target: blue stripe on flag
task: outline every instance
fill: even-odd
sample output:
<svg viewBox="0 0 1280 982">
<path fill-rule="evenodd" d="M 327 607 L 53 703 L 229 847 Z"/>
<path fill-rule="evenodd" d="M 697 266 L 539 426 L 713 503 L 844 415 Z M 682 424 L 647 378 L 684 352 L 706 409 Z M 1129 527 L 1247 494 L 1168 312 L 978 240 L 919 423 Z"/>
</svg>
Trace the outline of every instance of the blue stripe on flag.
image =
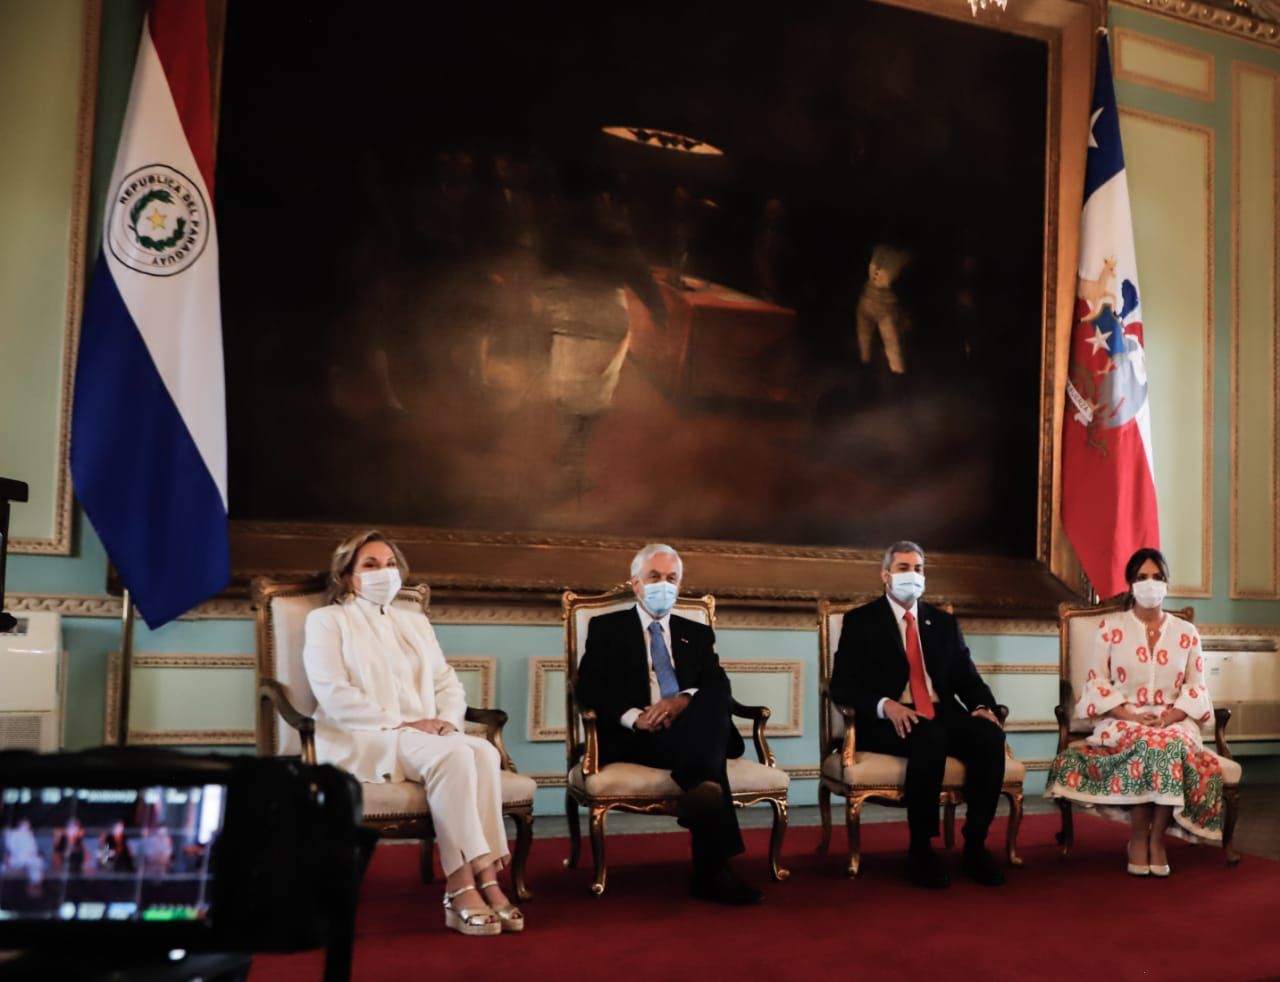
<svg viewBox="0 0 1280 982">
<path fill-rule="evenodd" d="M 1108 41 L 1105 35 L 1100 38 L 1097 67 L 1090 120 L 1092 145 L 1088 148 L 1086 178 L 1084 195 L 1086 201 L 1100 187 L 1125 168 L 1112 75 Z"/>
<path fill-rule="evenodd" d="M 158 627 L 223 589 L 230 579 L 227 516 L 220 493 L 161 377 L 100 253 L 86 300 L 75 383 L 70 467 L 79 499 L 149 627 Z"/>
</svg>

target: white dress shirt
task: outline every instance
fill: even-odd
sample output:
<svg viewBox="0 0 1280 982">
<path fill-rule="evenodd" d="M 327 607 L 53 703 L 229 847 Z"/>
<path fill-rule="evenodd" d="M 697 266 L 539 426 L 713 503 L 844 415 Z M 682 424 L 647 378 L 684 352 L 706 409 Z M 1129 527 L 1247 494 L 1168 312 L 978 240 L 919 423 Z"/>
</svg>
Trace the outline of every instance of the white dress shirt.
<svg viewBox="0 0 1280 982">
<path fill-rule="evenodd" d="M 905 653 L 906 647 L 907 627 L 904 614 L 910 612 L 915 621 L 918 639 L 920 637 L 918 607 L 918 602 L 914 601 L 909 608 L 903 608 L 891 595 L 886 594 L 895 617 Z M 929 698 L 933 702 L 937 702 L 937 696 L 927 669 L 923 662 L 923 647 L 922 639 L 920 646 L 923 671 Z M 904 704 L 913 703 L 909 676 L 907 685 L 897 701 Z M 877 714 L 881 719 L 885 718 L 884 706 L 889 697 L 883 697 L 877 704 Z"/>
<path fill-rule="evenodd" d="M 662 698 L 659 682 L 653 666 L 652 649 L 652 636 L 649 626 L 656 621 L 660 626 L 674 672 L 674 655 L 670 625 L 670 612 L 661 618 L 655 619 L 640 603 L 635 608 L 638 614 L 645 643 L 648 671 L 650 698 L 650 705 L 657 702 Z M 623 726 L 633 730 L 635 721 L 643 710 L 639 708 L 631 708 L 621 715 L 620 721 Z M 692 697 L 697 691 L 696 687 L 683 690 L 679 693 Z"/>
</svg>

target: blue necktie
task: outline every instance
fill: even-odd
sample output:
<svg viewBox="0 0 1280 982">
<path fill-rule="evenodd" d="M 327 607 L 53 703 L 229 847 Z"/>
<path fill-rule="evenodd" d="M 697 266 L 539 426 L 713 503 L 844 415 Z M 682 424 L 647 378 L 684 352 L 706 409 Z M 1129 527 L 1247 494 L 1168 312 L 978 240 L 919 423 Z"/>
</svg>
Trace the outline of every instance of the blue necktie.
<svg viewBox="0 0 1280 982">
<path fill-rule="evenodd" d="M 652 621 L 648 627 L 652 636 L 651 657 L 659 685 L 660 695 L 664 698 L 670 698 L 680 691 L 674 668 L 663 634 L 660 622 Z"/>
</svg>

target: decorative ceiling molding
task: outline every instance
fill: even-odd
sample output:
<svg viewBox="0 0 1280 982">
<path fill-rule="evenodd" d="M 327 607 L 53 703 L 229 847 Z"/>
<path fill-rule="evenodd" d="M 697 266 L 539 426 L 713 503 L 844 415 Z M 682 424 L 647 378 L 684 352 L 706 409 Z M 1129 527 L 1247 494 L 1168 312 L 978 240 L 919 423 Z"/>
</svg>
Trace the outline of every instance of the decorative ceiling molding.
<svg viewBox="0 0 1280 982">
<path fill-rule="evenodd" d="M 1240 0 L 1209 3 L 1192 0 L 1112 0 L 1116 3 L 1157 13 L 1231 35 L 1255 41 L 1274 48 L 1280 48 L 1280 0 Z"/>
</svg>

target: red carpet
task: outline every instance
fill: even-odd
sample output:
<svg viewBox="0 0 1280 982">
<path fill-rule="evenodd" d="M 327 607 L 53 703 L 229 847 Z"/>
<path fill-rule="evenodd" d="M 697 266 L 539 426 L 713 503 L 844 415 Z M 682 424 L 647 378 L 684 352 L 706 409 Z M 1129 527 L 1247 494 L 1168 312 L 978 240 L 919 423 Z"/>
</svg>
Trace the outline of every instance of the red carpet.
<svg viewBox="0 0 1280 982">
<path fill-rule="evenodd" d="M 445 930 L 440 905 L 441 885 L 417 882 L 415 846 L 380 846 L 364 884 L 353 978 L 357 980 L 460 979 L 688 979 L 785 979 L 860 978 L 1022 980 L 1243 980 L 1280 979 L 1280 863 L 1250 856 L 1229 870 L 1219 849 L 1170 841 L 1173 876 L 1165 881 L 1127 877 L 1123 868 L 1127 827 L 1090 816 L 1076 816 L 1076 848 L 1070 863 L 1059 862 L 1053 838 L 1058 817 L 1042 815 L 1024 819 L 1020 849 L 1026 865 L 1011 872 L 1004 888 L 983 888 L 958 875 L 958 848 L 948 857 L 956 876 L 949 891 L 923 891 L 900 878 L 907 831 L 902 823 L 865 825 L 863 871 L 853 882 L 842 873 L 843 828 L 832 836 L 836 855 L 816 857 L 817 828 L 790 829 L 785 856 L 793 877 L 782 884 L 766 878 L 767 830 L 747 832 L 748 853 L 735 867 L 767 892 L 763 904 L 743 910 L 717 907 L 687 897 L 687 833 L 612 837 L 608 891 L 601 899 L 589 895 L 590 869 L 563 870 L 566 840 L 535 840 L 528 879 L 537 897 L 523 907 L 530 927 L 521 935 L 469 939 Z M 256 958 L 253 982 L 319 980 L 322 961 L 319 953 Z M 1003 841 L 1003 821 L 997 822 L 991 841 Z M 908 925 L 918 932 L 908 943 Z"/>
</svg>

